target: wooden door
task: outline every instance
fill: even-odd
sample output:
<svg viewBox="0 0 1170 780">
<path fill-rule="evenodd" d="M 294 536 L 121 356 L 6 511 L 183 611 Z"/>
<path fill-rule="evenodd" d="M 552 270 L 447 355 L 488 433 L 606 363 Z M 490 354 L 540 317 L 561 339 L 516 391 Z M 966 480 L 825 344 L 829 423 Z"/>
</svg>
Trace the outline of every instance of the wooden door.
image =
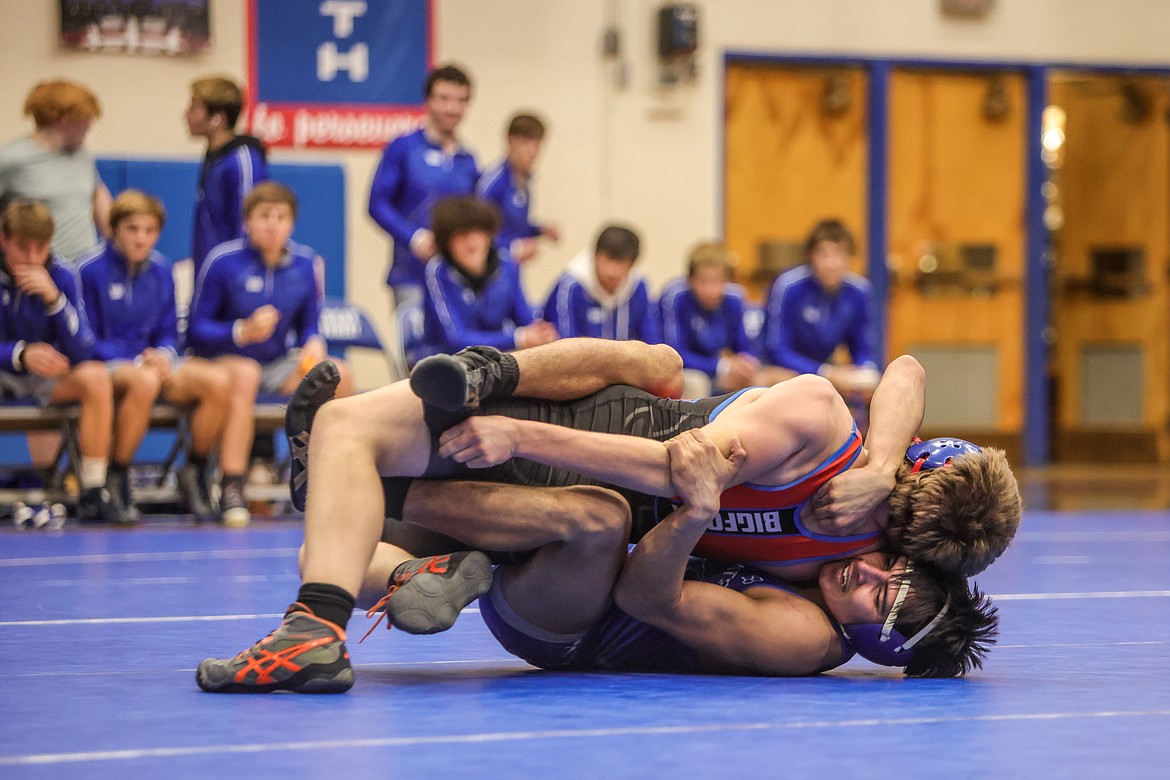
<svg viewBox="0 0 1170 780">
<path fill-rule="evenodd" d="M 799 249 L 806 234 L 818 220 L 827 217 L 841 218 L 857 238 L 856 271 L 864 273 L 865 203 L 867 152 L 866 117 L 867 76 L 861 69 L 814 69 L 754 64 L 731 63 L 726 72 L 725 159 L 725 239 L 738 258 L 739 279 L 759 302 L 777 272 L 792 264 L 804 261 Z"/>
<path fill-rule="evenodd" d="M 936 434 L 963 435 L 1019 453 L 1023 416 L 1026 79 L 1019 73 L 893 71 L 890 82 L 889 237 L 890 296 L 888 310 L 888 356 L 910 353 L 921 359 L 928 372 L 925 431 Z"/>
<path fill-rule="evenodd" d="M 1167 269 L 1170 250 L 1170 89 L 1165 79 L 1151 77 L 1097 76 L 1067 73 L 1053 75 L 1045 124 L 1051 175 L 1047 189 L 1049 226 L 1053 229 L 1054 417 L 1054 456 L 1061 460 L 1166 460 L 1170 453 L 1170 331 Z"/>
</svg>

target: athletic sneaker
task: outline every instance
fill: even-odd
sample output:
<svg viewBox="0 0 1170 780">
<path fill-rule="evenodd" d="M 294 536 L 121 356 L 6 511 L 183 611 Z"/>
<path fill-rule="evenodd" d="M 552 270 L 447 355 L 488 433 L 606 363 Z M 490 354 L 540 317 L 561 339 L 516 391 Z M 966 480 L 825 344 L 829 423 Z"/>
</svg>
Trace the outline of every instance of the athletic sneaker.
<svg viewBox="0 0 1170 780">
<path fill-rule="evenodd" d="M 303 693 L 341 693 L 351 689 L 354 680 L 348 652 L 345 645 L 345 632 L 339 627 L 314 615 L 301 603 L 293 603 L 277 629 L 247 650 L 230 659 L 206 659 L 200 663 L 196 673 L 197 684 L 205 691 L 228 693 L 260 693 L 276 691 L 291 691 Z"/>
<path fill-rule="evenodd" d="M 289 483 L 292 504 L 299 511 L 304 511 L 307 492 L 308 472 L 308 452 L 311 428 L 316 414 L 320 407 L 334 396 L 341 377 L 336 365 L 330 361 L 322 361 L 311 368 L 298 385 L 290 399 L 286 410 L 285 429 L 291 460 Z"/>
<path fill-rule="evenodd" d="M 233 528 L 241 528 L 246 526 L 250 523 L 251 515 L 244 494 L 244 483 L 242 479 L 236 479 L 224 480 L 220 499 L 221 519 L 225 526 Z"/>
<path fill-rule="evenodd" d="M 100 523 L 118 526 L 131 526 L 137 524 L 140 519 L 128 513 L 107 487 L 85 489 L 81 494 L 77 509 L 78 519 L 84 523 Z"/>
<path fill-rule="evenodd" d="M 509 396 L 517 385 L 519 374 L 514 357 L 488 346 L 476 346 L 462 350 L 454 355 L 435 355 L 419 360 L 410 373 L 411 390 L 425 402 L 448 411 L 470 410 L 478 408 L 481 402 L 496 395 Z"/>
<path fill-rule="evenodd" d="M 189 510 L 197 519 L 204 520 L 214 518 L 217 513 L 211 500 L 209 488 L 203 470 L 193 463 L 187 463 L 179 469 L 176 478 L 178 488 Z"/>
<path fill-rule="evenodd" d="M 385 609 L 367 633 L 372 633 L 384 616 L 388 617 L 390 625 L 412 634 L 432 634 L 447 630 L 454 624 L 462 609 L 490 589 L 493 575 L 491 563 L 487 555 L 477 550 L 408 560 L 396 567 L 387 594 L 367 612 L 367 618 Z"/>
<path fill-rule="evenodd" d="M 136 524 L 142 521 L 142 513 L 132 501 L 130 486 L 130 476 L 128 471 L 115 470 L 111 468 L 108 473 L 106 487 L 112 501 L 116 506 L 121 514 L 125 516 L 130 524 Z"/>
</svg>

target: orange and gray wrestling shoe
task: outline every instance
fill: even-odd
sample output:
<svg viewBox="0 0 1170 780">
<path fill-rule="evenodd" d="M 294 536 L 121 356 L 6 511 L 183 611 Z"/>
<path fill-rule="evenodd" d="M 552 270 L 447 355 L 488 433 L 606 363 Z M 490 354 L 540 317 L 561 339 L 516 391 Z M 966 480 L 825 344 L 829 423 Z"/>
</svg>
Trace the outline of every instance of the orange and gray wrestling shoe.
<svg viewBox="0 0 1170 780">
<path fill-rule="evenodd" d="M 345 641 L 345 632 L 337 626 L 314 615 L 302 604 L 294 603 L 285 614 L 283 621 L 277 629 L 247 650 L 230 659 L 206 659 L 200 663 L 196 673 L 197 683 L 204 691 L 230 693 L 262 693 L 278 691 L 292 691 L 302 693 L 343 693 L 352 687 L 354 678 Z"/>
<path fill-rule="evenodd" d="M 493 572 L 491 561 L 484 553 L 477 551 L 466 551 L 405 561 L 394 570 L 387 595 L 366 612 L 369 619 L 382 612 L 366 634 L 367 638 L 384 617 L 388 617 L 390 625 L 411 634 L 430 634 L 444 631 L 452 627 L 463 608 L 477 599 L 491 587 Z"/>
</svg>

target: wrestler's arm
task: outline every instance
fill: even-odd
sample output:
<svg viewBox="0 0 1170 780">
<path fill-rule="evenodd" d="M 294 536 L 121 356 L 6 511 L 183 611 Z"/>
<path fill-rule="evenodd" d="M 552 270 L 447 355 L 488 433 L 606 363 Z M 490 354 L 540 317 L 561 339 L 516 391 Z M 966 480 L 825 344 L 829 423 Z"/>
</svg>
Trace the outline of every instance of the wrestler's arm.
<svg viewBox="0 0 1170 780">
<path fill-rule="evenodd" d="M 815 521 L 822 533 L 847 535 L 858 532 L 874 510 L 893 490 L 898 467 L 905 455 L 906 447 L 918 431 L 923 418 L 925 401 L 925 373 L 919 362 L 909 355 L 903 355 L 889 364 L 872 398 L 870 409 L 870 427 L 866 442 L 867 461 L 864 466 L 847 471 L 831 480 L 819 490 L 812 500 Z"/>
<path fill-rule="evenodd" d="M 577 472 L 608 483 L 650 494 L 669 497 L 675 495 L 670 478 L 667 452 L 664 443 L 635 436 L 582 431 L 551 424 L 493 416 L 471 417 L 440 435 L 439 455 L 475 467 L 488 467 L 516 457 L 524 458 L 552 467 Z"/>
<path fill-rule="evenodd" d="M 635 546 L 613 590 L 616 604 L 628 614 L 666 632 L 699 653 L 714 670 L 777 675 L 811 674 L 836 666 L 848 657 L 824 612 L 813 603 L 772 587 L 756 587 L 740 592 L 711 583 L 683 580 L 689 554 L 718 507 L 719 495 L 745 456 L 736 439 L 731 445 L 732 458 L 724 459 L 713 441 L 698 431 L 685 433 L 668 443 L 675 482 L 682 485 L 685 503 L 655 527 Z"/>
<path fill-rule="evenodd" d="M 516 457 L 575 472 L 625 488 L 668 498 L 679 494 L 678 486 L 672 483 L 665 444 L 635 436 L 584 431 L 544 423 L 493 416 L 472 417 L 441 434 L 438 454 L 476 468 L 491 466 Z M 739 472 L 738 480 L 783 484 L 774 478 L 778 470 L 790 468 L 798 472 L 803 463 L 791 463 L 793 456 L 801 453 L 818 462 L 828 441 L 838 446 L 848 430 L 848 413 L 839 397 L 825 381 L 816 377 L 803 377 L 769 388 L 755 401 L 730 408 L 704 428 L 725 454 L 733 437 L 738 437 L 753 454 L 752 462 Z"/>
</svg>

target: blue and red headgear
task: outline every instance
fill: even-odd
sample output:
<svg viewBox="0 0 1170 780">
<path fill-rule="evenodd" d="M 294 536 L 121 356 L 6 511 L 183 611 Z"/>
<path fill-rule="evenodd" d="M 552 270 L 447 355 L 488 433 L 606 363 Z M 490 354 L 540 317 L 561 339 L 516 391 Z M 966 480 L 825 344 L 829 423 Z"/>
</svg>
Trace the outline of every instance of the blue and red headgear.
<svg viewBox="0 0 1170 780">
<path fill-rule="evenodd" d="M 949 593 L 940 611 L 921 629 L 908 639 L 894 627 L 910 587 L 909 575 L 913 570 L 912 564 L 908 562 L 903 572 L 905 576 L 884 623 L 853 624 L 841 626 L 848 640 L 857 653 L 868 660 L 879 665 L 905 667 L 913 658 L 913 648 L 933 630 L 948 612 L 951 601 Z"/>
<path fill-rule="evenodd" d="M 933 469 L 946 466 L 952 459 L 963 455 L 983 452 L 980 447 L 966 440 L 955 438 L 935 438 L 924 442 L 916 437 L 906 452 L 906 457 L 913 465 L 910 473 L 916 473 L 923 469 Z"/>
</svg>

